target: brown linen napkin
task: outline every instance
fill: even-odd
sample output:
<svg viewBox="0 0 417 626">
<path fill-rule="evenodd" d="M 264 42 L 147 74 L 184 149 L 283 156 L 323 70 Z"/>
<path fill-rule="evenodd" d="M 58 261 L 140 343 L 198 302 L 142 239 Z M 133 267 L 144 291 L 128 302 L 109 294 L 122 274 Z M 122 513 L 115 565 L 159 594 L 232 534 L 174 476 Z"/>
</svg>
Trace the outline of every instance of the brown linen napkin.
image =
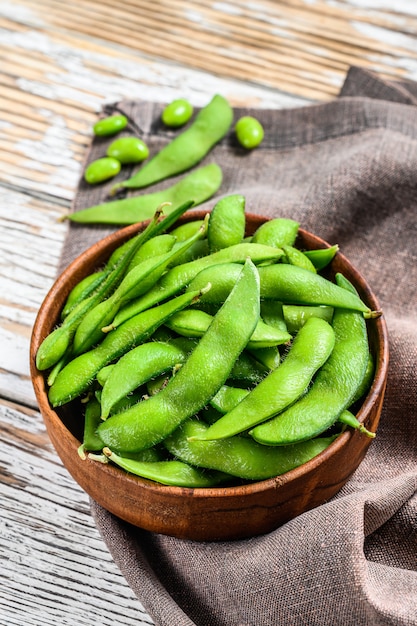
<svg viewBox="0 0 417 626">
<path fill-rule="evenodd" d="M 236 148 L 230 135 L 216 147 L 204 162 L 216 161 L 223 167 L 224 179 L 220 195 L 202 207 L 211 208 L 219 196 L 239 191 L 247 198 L 247 211 L 297 219 L 303 227 L 338 245 L 369 281 L 380 300 L 389 328 L 391 353 L 388 386 L 378 434 L 364 460 L 349 481 L 331 501 L 295 519 L 267 535 L 237 542 L 199 543 L 150 533 L 130 526 L 91 502 L 92 514 L 106 544 L 132 589 L 158 626 L 406 626 L 417 625 L 417 321 L 417 228 L 417 84 L 383 81 L 375 74 L 351 67 L 338 100 L 289 110 L 262 110 L 254 112 L 267 129 L 262 147 L 248 154 Z M 126 112 L 142 130 L 151 147 L 166 141 L 165 132 L 156 122 L 161 106 L 145 102 L 122 102 L 112 107 Z M 108 230 L 70 225 L 61 265 L 65 264 Z M 91 190 L 81 183 L 74 204 L 74 210 L 96 203 L 107 190 Z M 103 149 L 102 141 L 94 141 L 87 159 L 95 158 Z M 239 109 L 235 117 L 252 111 Z"/>
</svg>

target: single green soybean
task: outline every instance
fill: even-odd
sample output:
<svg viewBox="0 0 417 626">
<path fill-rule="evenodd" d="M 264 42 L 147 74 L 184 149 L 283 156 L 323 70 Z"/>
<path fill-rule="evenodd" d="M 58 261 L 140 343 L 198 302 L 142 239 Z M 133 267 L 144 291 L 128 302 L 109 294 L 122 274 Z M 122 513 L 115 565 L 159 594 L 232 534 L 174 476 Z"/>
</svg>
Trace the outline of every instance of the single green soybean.
<svg viewBox="0 0 417 626">
<path fill-rule="evenodd" d="M 221 249 L 240 243 L 244 240 L 246 219 L 245 214 L 245 197 L 239 194 L 233 194 L 225 197 L 218 201 L 211 211 L 207 235 L 210 253 Z"/>
<path fill-rule="evenodd" d="M 195 466 L 225 472 L 242 479 L 253 481 L 264 480 L 287 472 L 307 462 L 322 452 L 334 441 L 334 437 L 323 437 L 279 448 L 261 445 L 247 437 L 237 435 L 229 438 L 215 441 L 205 441 L 199 440 L 208 428 L 203 422 L 195 419 L 185 421 L 179 428 L 164 440 L 164 444 L 168 451 L 179 459 Z"/>
<path fill-rule="evenodd" d="M 91 162 L 85 169 L 84 176 L 85 181 L 90 184 L 97 184 L 114 177 L 121 171 L 121 162 L 112 157 L 102 157 Z"/>
<path fill-rule="evenodd" d="M 167 371 L 184 362 L 186 358 L 186 353 L 175 345 L 167 342 L 152 341 L 140 345 L 126 353 L 113 365 L 104 383 L 101 396 L 101 419 L 107 419 L 115 404 L 128 394 L 151 379 Z"/>
<path fill-rule="evenodd" d="M 165 106 L 162 112 L 161 117 L 164 124 L 169 127 L 177 128 L 182 126 L 188 122 L 192 116 L 194 110 L 193 107 L 189 101 L 183 98 L 179 98 L 172 101 Z"/>
<path fill-rule="evenodd" d="M 137 137 L 122 137 L 114 140 L 108 147 L 106 152 L 107 156 L 118 160 L 122 165 L 142 162 L 148 158 L 149 154 L 149 149 L 145 142 Z"/>
<path fill-rule="evenodd" d="M 252 241 L 256 243 L 260 243 L 277 247 L 281 247 L 283 245 L 288 245 L 293 246 L 297 236 L 299 228 L 299 223 L 296 221 L 289 218 L 275 218 L 265 222 L 257 228 L 252 237 Z"/>
<path fill-rule="evenodd" d="M 97 136 L 110 136 L 115 134 L 127 127 L 128 121 L 127 117 L 122 114 L 117 114 L 102 118 L 93 125 L 93 133 Z"/>
<path fill-rule="evenodd" d="M 208 153 L 227 133 L 231 125 L 233 117 L 233 112 L 230 105 L 225 98 L 216 94 L 209 103 L 201 109 L 190 126 L 178 135 L 145 164 L 131 178 L 113 187 L 113 193 L 122 188 L 142 188 L 186 171 L 198 164 Z"/>
<path fill-rule="evenodd" d="M 201 295 L 198 292 L 183 294 L 153 309 L 149 309 L 127 321 L 117 329 L 108 333 L 98 346 L 72 359 L 59 373 L 49 391 L 49 401 L 53 407 L 60 406 L 83 394 L 90 386 L 97 374 L 102 368 L 121 356 L 137 345 L 145 341 L 173 314 L 182 308 L 188 306 Z"/>
<path fill-rule="evenodd" d="M 350 406 L 363 379 L 367 367 L 369 350 L 366 323 L 362 313 L 351 309 L 335 308 L 332 325 L 335 335 L 335 344 L 332 353 L 326 362 L 319 370 L 307 393 L 288 408 L 272 419 L 253 428 L 250 433 L 255 440 L 264 444 L 281 446 L 313 438 L 322 433 L 335 423 L 342 411 Z"/>
<path fill-rule="evenodd" d="M 261 123 L 257 119 L 252 116 L 243 116 L 235 123 L 235 131 L 236 137 L 240 145 L 249 150 L 254 148 L 260 145 L 264 138 L 264 129 Z"/>
<path fill-rule="evenodd" d="M 220 188 L 222 181 L 222 170 L 215 162 L 196 169 L 173 185 L 162 190 L 99 204 L 67 215 L 66 218 L 74 222 L 128 225 L 150 219 L 154 213 L 156 208 L 162 204 L 168 203 L 172 206 L 169 211 L 167 206 L 164 213 L 168 215 L 170 211 L 192 199 L 194 207 L 212 197 Z"/>
<path fill-rule="evenodd" d="M 259 315 L 259 279 L 256 266 L 248 259 L 243 266 L 242 271 L 229 297 L 214 318 L 209 328 L 176 374 L 160 392 L 129 410 L 111 417 L 99 426 L 98 433 L 108 447 L 120 450 L 133 451 L 147 448 L 159 443 L 185 420 L 203 408 L 228 378 L 236 360 L 243 350 L 256 325 Z"/>
<path fill-rule="evenodd" d="M 281 365 L 260 382 L 240 403 L 209 428 L 204 434 L 203 438 L 209 440 L 226 438 L 242 432 L 276 415 L 292 404 L 305 393 L 314 375 L 324 364 L 331 354 L 335 344 L 335 334 L 331 326 L 326 322 L 318 318 L 310 318 L 300 330 Z"/>
<path fill-rule="evenodd" d="M 159 483 L 170 486 L 175 486 L 189 488 L 205 488 L 214 486 L 226 480 L 230 480 L 230 476 L 224 474 L 219 472 L 209 472 L 195 468 L 186 463 L 176 460 L 172 460 L 152 462 L 140 461 L 135 459 L 125 458 L 113 452 L 108 448 L 104 448 L 103 452 L 109 460 L 129 473 Z"/>
</svg>

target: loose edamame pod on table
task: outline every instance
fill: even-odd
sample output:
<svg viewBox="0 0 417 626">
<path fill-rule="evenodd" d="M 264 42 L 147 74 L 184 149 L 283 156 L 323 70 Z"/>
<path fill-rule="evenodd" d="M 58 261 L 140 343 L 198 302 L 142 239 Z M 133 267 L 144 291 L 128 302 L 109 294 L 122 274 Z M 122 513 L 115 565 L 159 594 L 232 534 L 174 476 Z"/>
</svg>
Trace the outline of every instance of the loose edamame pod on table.
<svg viewBox="0 0 417 626">
<path fill-rule="evenodd" d="M 212 163 L 196 169 L 173 185 L 162 190 L 131 197 L 101 203 L 66 215 L 65 219 L 75 222 L 84 223 L 99 223 L 104 224 L 127 225 L 145 221 L 151 218 L 157 206 L 167 203 L 171 204 L 173 209 L 191 199 L 195 207 L 212 197 L 220 188 L 222 181 L 222 170 L 217 164 Z"/>
<path fill-rule="evenodd" d="M 217 93 L 206 106 L 201 109 L 190 126 L 184 130 L 164 147 L 130 178 L 113 186 L 112 194 L 123 188 L 137 189 L 145 187 L 186 171 L 198 164 L 208 153 L 227 133 L 233 120 L 233 111 L 226 99 Z"/>
<path fill-rule="evenodd" d="M 243 266 L 241 273 L 229 297 L 214 318 L 208 330 L 200 340 L 186 361 L 176 374 L 160 392 L 126 411 L 111 417 L 99 426 L 98 433 L 106 446 L 122 451 L 131 451 L 145 449 L 162 441 L 184 421 L 202 409 L 228 378 L 236 360 L 244 349 L 255 327 L 259 317 L 259 279 L 256 267 L 249 258 Z"/>
</svg>

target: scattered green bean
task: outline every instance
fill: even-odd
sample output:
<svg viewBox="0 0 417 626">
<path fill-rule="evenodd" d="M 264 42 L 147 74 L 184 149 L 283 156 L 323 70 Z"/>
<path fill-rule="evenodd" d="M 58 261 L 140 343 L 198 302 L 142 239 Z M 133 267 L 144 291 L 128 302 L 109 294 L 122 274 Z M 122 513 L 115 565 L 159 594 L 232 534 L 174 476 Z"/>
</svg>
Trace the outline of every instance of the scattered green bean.
<svg viewBox="0 0 417 626">
<path fill-rule="evenodd" d="M 102 118 L 93 125 L 93 133 L 97 136 L 108 136 L 113 135 L 117 133 L 127 127 L 128 121 L 127 117 L 121 114 L 117 114 Z"/>
<path fill-rule="evenodd" d="M 87 183 L 92 184 L 97 184 L 114 177 L 121 171 L 121 163 L 117 159 L 110 157 L 102 157 L 91 162 L 87 167 L 84 173 L 84 178 Z"/>
<path fill-rule="evenodd" d="M 226 99 L 219 95 L 215 95 L 209 103 L 200 110 L 193 122 L 189 127 L 177 136 L 144 165 L 130 178 L 114 186 L 112 191 L 113 193 L 122 188 L 142 188 L 186 171 L 198 164 L 208 153 L 226 134 L 231 126 L 233 115 L 232 109 Z"/>
<path fill-rule="evenodd" d="M 193 107 L 188 100 L 181 98 L 172 101 L 164 107 L 161 117 L 162 121 L 166 126 L 176 128 L 184 125 L 189 121 L 193 113 Z"/>
<path fill-rule="evenodd" d="M 122 165 L 142 162 L 148 158 L 149 154 L 149 148 L 143 141 L 137 137 L 122 137 L 114 140 L 108 147 L 106 152 L 107 156 L 118 160 Z"/>
<path fill-rule="evenodd" d="M 236 137 L 240 145 L 249 150 L 250 150 L 260 145 L 264 138 L 264 130 L 262 125 L 257 119 L 252 116 L 243 116 L 236 122 L 235 129 Z"/>
</svg>

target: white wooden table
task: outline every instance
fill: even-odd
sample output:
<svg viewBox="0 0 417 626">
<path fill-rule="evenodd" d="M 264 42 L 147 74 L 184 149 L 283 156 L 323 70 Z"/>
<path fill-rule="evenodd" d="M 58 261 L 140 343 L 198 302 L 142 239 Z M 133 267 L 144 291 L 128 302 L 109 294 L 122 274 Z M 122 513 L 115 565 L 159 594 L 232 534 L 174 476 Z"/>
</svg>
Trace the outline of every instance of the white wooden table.
<svg viewBox="0 0 417 626">
<path fill-rule="evenodd" d="M 103 104 L 126 97 L 168 101 L 176 97 L 188 97 L 195 105 L 204 105 L 215 92 L 223 93 L 232 104 L 265 107 L 287 107 L 329 99 L 338 93 L 349 65 L 362 65 L 390 78 L 417 78 L 417 4 L 408 0 L 283 0 L 229 0 L 222 2 L 199 0 L 129 0 L 121 4 L 108 0 L 74 0 L 69 4 L 57 0 L 3 0 L 0 4 L 0 446 L 0 625 L 73 626 L 89 624 L 135 626 L 153 623 L 114 564 L 93 523 L 86 496 L 63 467 L 49 441 L 37 407 L 29 376 L 28 348 L 34 317 L 55 276 L 67 226 L 57 220 L 68 208 L 76 188 L 93 121 Z"/>
</svg>

